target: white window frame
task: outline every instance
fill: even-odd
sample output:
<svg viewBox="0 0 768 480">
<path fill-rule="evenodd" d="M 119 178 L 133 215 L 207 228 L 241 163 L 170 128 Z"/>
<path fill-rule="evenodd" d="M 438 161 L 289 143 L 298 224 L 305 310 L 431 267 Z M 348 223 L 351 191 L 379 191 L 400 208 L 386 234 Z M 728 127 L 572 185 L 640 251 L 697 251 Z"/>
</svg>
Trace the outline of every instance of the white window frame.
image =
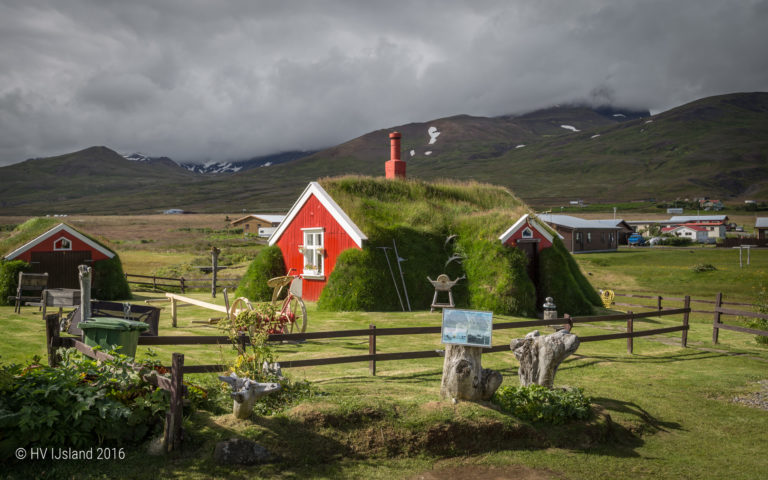
<svg viewBox="0 0 768 480">
<path fill-rule="evenodd" d="M 65 237 L 60 237 L 53 242 L 54 251 L 71 251 L 72 249 L 72 242 L 69 238 Z M 58 244 L 63 241 L 67 242 L 67 246 L 61 248 L 57 247 Z"/>
<path fill-rule="evenodd" d="M 302 270 L 304 278 L 313 279 L 324 279 L 324 261 L 326 256 L 324 238 L 324 228 L 302 228 L 303 238 L 303 245 L 300 246 L 304 264 Z M 305 268 L 311 266 L 315 268 Z"/>
<path fill-rule="evenodd" d="M 525 239 L 529 239 L 533 238 L 533 231 L 528 227 L 527 227 L 522 231 L 521 236 L 521 238 Z"/>
</svg>

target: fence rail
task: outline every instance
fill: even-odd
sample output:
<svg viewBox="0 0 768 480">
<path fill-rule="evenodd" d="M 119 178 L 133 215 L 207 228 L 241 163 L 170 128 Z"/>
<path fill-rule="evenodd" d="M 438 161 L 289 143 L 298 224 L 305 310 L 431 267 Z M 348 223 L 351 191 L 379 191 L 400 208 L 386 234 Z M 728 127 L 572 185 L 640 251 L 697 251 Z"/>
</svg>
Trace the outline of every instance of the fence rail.
<svg viewBox="0 0 768 480">
<path fill-rule="evenodd" d="M 158 287 L 173 288 L 181 289 L 181 293 L 186 293 L 186 289 L 193 288 L 201 288 L 211 285 L 212 278 L 186 278 L 182 276 L 178 278 L 170 277 L 153 276 L 125 273 L 124 275 L 128 283 L 136 285 L 150 286 L 156 291 Z M 243 277 L 218 277 L 216 281 L 218 286 L 229 288 L 235 288 Z M 131 280 L 131 278 L 135 278 L 140 280 Z"/>
<path fill-rule="evenodd" d="M 662 294 L 646 294 L 626 293 L 614 292 L 615 297 L 634 298 L 656 300 L 655 305 L 620 302 L 613 302 L 613 305 L 625 307 L 642 308 L 655 308 L 658 310 L 664 309 L 663 301 L 680 302 L 684 302 L 686 297 L 680 297 Z M 716 305 L 716 300 L 697 299 L 691 298 L 689 302 L 699 304 Z M 751 306 L 753 304 L 736 302 L 722 302 L 723 305 L 740 306 Z M 691 310 L 691 313 L 714 314 L 714 308 L 711 310 Z"/>
</svg>

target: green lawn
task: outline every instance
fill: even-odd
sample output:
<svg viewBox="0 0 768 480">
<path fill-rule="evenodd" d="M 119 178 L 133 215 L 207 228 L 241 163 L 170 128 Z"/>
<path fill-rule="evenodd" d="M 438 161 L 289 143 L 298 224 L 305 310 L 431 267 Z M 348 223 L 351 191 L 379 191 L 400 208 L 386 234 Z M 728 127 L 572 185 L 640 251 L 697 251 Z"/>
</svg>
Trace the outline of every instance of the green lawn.
<svg viewBox="0 0 768 480">
<path fill-rule="evenodd" d="M 482 404 L 439 402 L 442 359 L 379 362 L 375 378 L 369 375 L 366 363 L 291 369 L 286 371 L 293 379 L 308 379 L 323 395 L 275 416 L 239 421 L 224 413 L 197 412 L 185 421 L 187 436 L 182 450 L 167 456 L 147 456 L 145 446 L 128 446 L 125 460 L 96 463 L 60 462 L 49 464 L 13 461 L 6 473 L 12 478 L 49 477 L 204 478 L 409 478 L 436 468 L 452 468 L 464 465 L 500 472 L 520 470 L 522 464 L 545 478 L 594 479 L 678 478 L 747 479 L 761 478 L 768 467 L 763 450 L 768 438 L 768 416 L 765 411 L 731 402 L 735 396 L 757 391 L 768 370 L 768 348 L 757 345 L 752 336 L 723 331 L 718 347 L 711 345 L 711 326 L 694 322 L 689 335 L 689 349 L 680 348 L 678 334 L 636 339 L 634 356 L 626 353 L 626 340 L 584 343 L 560 368 L 555 385 L 581 386 L 611 421 L 606 427 L 604 415 L 591 423 L 587 434 L 579 424 L 562 427 L 529 426 Z M 35 308 L 27 307 L 21 315 L 12 314 L 12 307 L 0 307 L 0 315 L 9 333 L 0 340 L 1 360 L 22 362 L 34 353 L 44 356 L 44 328 Z M 426 313 L 320 313 L 309 303 L 309 331 L 364 328 L 373 323 L 380 327 L 439 325 L 441 315 Z M 281 456 L 278 462 L 264 466 L 231 469 L 216 465 L 211 456 L 215 442 L 235 435 L 254 439 Z M 366 337 L 307 341 L 301 344 L 276 346 L 280 359 L 326 357 L 367 353 Z M 160 335 L 218 335 L 218 329 L 197 323 L 217 314 L 197 307 L 180 308 L 178 328 L 172 328 L 168 308 L 162 313 Z M 156 347 L 165 364 L 173 351 L 183 351 L 187 364 L 219 363 L 234 358 L 230 345 Z M 379 337 L 378 352 L 441 349 L 437 334 L 406 337 Z M 511 351 L 484 356 L 484 366 L 502 371 L 506 384 L 516 384 L 517 363 Z M 584 336 L 622 330 L 623 321 L 590 325 L 577 324 L 575 333 Z M 636 321 L 635 330 L 679 324 L 680 316 Z M 453 445 L 450 437 L 440 436 L 443 431 L 461 431 L 475 439 L 467 445 Z M 503 344 L 531 329 L 496 331 L 493 344 Z M 189 379 L 211 385 L 211 375 L 190 375 Z M 195 298 L 211 300 L 200 292 Z M 139 346 L 139 357 L 147 351 Z M 497 316 L 497 322 L 511 319 Z"/>
</svg>

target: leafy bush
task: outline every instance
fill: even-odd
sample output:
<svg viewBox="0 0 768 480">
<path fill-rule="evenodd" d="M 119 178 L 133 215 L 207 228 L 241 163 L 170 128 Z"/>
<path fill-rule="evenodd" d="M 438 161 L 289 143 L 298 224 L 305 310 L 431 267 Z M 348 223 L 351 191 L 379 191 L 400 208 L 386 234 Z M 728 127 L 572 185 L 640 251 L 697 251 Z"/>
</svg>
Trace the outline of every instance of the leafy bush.
<svg viewBox="0 0 768 480">
<path fill-rule="evenodd" d="M 29 264 L 22 260 L 16 260 L 8 261 L 0 260 L 0 305 L 10 305 L 8 296 L 16 296 L 18 285 L 18 276 L 19 272 L 27 272 L 30 268 Z"/>
<path fill-rule="evenodd" d="M 254 301 L 266 301 L 271 300 L 273 289 L 267 286 L 267 281 L 271 278 L 286 274 L 286 268 L 281 249 L 276 245 L 264 248 L 251 263 L 235 292 L 236 297 L 245 297 Z"/>
<path fill-rule="evenodd" d="M 131 291 L 124 274 L 119 256 L 116 253 L 113 258 L 98 261 L 93 263 L 93 269 L 92 296 L 101 300 L 124 300 L 132 298 Z"/>
<path fill-rule="evenodd" d="M 684 237 L 668 236 L 663 236 L 658 240 L 658 245 L 679 246 L 691 246 L 694 242 L 689 238 Z"/>
<path fill-rule="evenodd" d="M 705 263 L 701 263 L 693 266 L 691 269 L 694 273 L 699 273 L 703 272 L 716 271 L 717 269 L 716 267 L 711 264 Z"/>
<path fill-rule="evenodd" d="M 12 449 L 33 444 L 37 446 L 68 446 L 79 447 L 107 443 L 141 442 L 151 434 L 162 431 L 162 422 L 169 404 L 168 393 L 154 387 L 142 379 L 142 375 L 151 372 L 148 366 L 138 372 L 130 366 L 128 357 L 115 353 L 115 360 L 98 362 L 78 354 L 71 349 L 59 351 L 63 358 L 61 366 L 56 368 L 41 365 L 39 356 L 26 366 L 14 364 L 0 365 L 0 459 L 9 457 Z"/>
<path fill-rule="evenodd" d="M 768 314 L 768 287 L 762 284 L 756 287 L 755 307 L 756 313 L 764 314 Z M 759 330 L 768 331 L 768 319 L 756 318 L 747 318 L 746 323 L 747 327 Z M 755 335 L 755 340 L 756 342 L 763 345 L 768 345 L 768 336 Z"/>
<path fill-rule="evenodd" d="M 539 385 L 534 384 L 524 387 L 501 386 L 494 395 L 491 401 L 503 410 L 523 420 L 554 424 L 562 424 L 574 419 L 587 419 L 591 416 L 590 399 L 584 396 L 583 391 L 579 388 L 567 390 L 559 389 L 549 389 Z"/>
</svg>

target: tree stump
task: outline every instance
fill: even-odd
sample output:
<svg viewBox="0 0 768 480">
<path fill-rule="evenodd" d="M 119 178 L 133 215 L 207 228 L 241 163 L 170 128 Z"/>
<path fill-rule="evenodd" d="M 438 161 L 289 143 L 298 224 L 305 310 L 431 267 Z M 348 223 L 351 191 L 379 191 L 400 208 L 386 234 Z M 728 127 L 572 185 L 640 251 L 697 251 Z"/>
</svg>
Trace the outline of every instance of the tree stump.
<svg viewBox="0 0 768 480">
<path fill-rule="evenodd" d="M 489 400 L 501 384 L 502 380 L 501 374 L 497 371 L 482 368 L 481 359 L 483 350 L 479 347 L 448 344 L 446 346 L 440 394 L 442 398 L 450 398 L 456 400 L 467 400 L 471 401 L 484 400 Z"/>
<path fill-rule="evenodd" d="M 510 346 L 520 364 L 518 371 L 521 385 L 526 386 L 532 384 L 536 384 L 552 388 L 557 369 L 562 361 L 577 350 L 580 343 L 577 336 L 564 330 L 545 336 L 540 336 L 539 330 L 528 333 L 524 338 L 512 339 Z"/>
</svg>

